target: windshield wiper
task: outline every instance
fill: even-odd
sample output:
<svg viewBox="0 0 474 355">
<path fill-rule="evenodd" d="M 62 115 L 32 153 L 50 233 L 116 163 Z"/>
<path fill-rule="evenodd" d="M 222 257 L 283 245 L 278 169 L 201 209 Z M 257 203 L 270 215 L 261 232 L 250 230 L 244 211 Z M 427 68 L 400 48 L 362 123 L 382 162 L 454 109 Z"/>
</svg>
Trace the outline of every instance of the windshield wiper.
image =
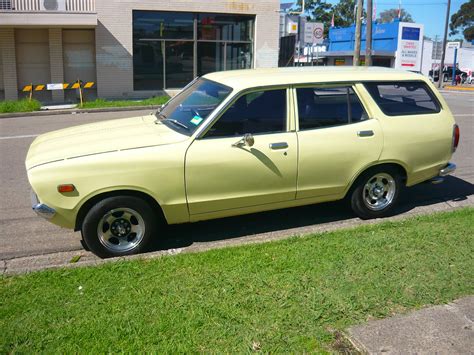
<svg viewBox="0 0 474 355">
<path fill-rule="evenodd" d="M 162 122 L 170 122 L 181 127 L 187 129 L 185 130 L 189 130 L 189 127 L 175 119 L 173 119 L 163 118 L 163 119 L 159 121 Z"/>
</svg>

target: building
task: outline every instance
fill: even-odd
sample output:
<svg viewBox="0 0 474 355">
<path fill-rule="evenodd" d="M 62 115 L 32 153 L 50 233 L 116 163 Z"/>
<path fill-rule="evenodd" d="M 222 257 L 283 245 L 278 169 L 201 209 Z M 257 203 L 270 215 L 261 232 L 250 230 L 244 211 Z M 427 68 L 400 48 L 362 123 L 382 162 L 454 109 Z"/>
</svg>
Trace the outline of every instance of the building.
<svg viewBox="0 0 474 355">
<path fill-rule="evenodd" d="M 421 24 L 400 22 L 396 20 L 394 22 L 381 24 L 374 23 L 373 27 L 372 56 L 373 66 L 389 67 L 414 71 L 421 71 L 422 65 L 423 39 L 423 25 Z M 329 33 L 329 45 L 326 54 L 328 65 L 352 65 L 352 61 L 355 41 L 355 25 L 343 28 L 330 28 Z M 361 34 L 361 60 L 365 61 L 366 29 L 366 25 L 363 24 Z"/>
<path fill-rule="evenodd" d="M 20 90 L 26 85 L 71 82 L 78 80 L 96 82 L 95 88 L 84 92 L 88 97 L 117 98 L 147 97 L 183 87 L 196 76 L 215 71 L 245 68 L 277 66 L 279 38 L 279 0 L 216 0 L 212 1 L 188 0 L 0 0 L 0 99 L 16 99 L 26 94 Z M 34 91 L 34 97 L 46 102 L 59 102 L 76 100 L 76 90 Z"/>
</svg>

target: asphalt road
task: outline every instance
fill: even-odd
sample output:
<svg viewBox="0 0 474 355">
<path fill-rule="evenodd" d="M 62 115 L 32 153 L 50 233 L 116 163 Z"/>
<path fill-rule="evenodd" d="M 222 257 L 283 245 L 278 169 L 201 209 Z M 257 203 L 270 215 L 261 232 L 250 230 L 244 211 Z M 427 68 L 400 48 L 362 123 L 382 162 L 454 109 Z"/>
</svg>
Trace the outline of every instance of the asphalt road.
<svg viewBox="0 0 474 355">
<path fill-rule="evenodd" d="M 45 132 L 75 125 L 116 118 L 148 114 L 149 110 L 143 111 L 57 115 L 0 119 L 0 260 L 60 252 L 82 250 L 80 243 L 80 234 L 57 227 L 38 217 L 32 212 L 30 202 L 30 189 L 25 172 L 24 161 L 28 148 L 35 136 Z M 321 226 L 337 223 L 343 224 L 354 217 L 342 202 L 315 205 L 196 223 L 192 225 L 174 226 L 169 228 L 167 241 L 157 245 L 156 249 L 186 247 L 192 245 L 205 245 L 261 235 L 274 235 L 286 233 L 296 234 L 314 230 Z M 467 92 L 443 92 L 461 130 L 461 143 L 453 158 L 458 167 L 456 173 L 440 185 L 421 184 L 409 189 L 404 195 L 402 203 L 396 213 L 401 215 L 420 207 L 427 208 L 434 206 L 441 201 L 454 204 L 464 201 L 466 205 L 474 203 L 474 93 Z"/>
</svg>

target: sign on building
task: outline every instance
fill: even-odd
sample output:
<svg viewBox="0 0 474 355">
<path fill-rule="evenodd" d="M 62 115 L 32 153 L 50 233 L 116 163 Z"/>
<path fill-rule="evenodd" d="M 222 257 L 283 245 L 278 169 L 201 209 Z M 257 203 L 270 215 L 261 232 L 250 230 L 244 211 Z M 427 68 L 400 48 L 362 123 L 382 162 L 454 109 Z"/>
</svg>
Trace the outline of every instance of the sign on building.
<svg viewBox="0 0 474 355">
<path fill-rule="evenodd" d="M 307 43 L 316 44 L 320 44 L 323 42 L 324 24 L 320 23 L 306 22 L 304 28 L 304 42 Z"/>
<path fill-rule="evenodd" d="M 288 18 L 287 27 L 287 33 L 290 34 L 297 34 L 298 32 L 298 23 L 293 21 L 289 19 Z"/>
<path fill-rule="evenodd" d="M 395 63 L 395 68 L 413 71 L 421 71 L 422 46 L 423 36 L 423 25 L 402 22 L 400 23 Z"/>
</svg>

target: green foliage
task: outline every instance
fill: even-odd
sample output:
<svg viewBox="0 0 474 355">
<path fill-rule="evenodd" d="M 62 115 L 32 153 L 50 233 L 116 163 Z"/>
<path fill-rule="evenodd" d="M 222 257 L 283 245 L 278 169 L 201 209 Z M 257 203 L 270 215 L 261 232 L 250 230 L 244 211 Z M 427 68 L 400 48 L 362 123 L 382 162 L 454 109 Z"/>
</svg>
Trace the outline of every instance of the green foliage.
<svg viewBox="0 0 474 355">
<path fill-rule="evenodd" d="M 398 18 L 398 11 L 400 11 L 396 8 L 392 8 L 394 9 L 388 9 L 384 11 L 381 12 L 378 19 L 377 18 L 377 22 L 382 23 L 388 23 L 393 21 L 393 20 Z M 414 21 L 410 13 L 409 13 L 404 9 L 402 7 L 401 12 L 400 21 L 403 22 L 408 22 L 413 23 Z"/>
<path fill-rule="evenodd" d="M 41 107 L 41 103 L 34 99 L 30 100 L 26 99 L 23 99 L 15 101 L 12 100 L 0 101 L 0 113 L 4 113 L 25 112 L 38 111 Z"/>
<path fill-rule="evenodd" d="M 95 101 L 85 102 L 81 108 L 93 108 L 116 107 L 139 106 L 144 106 L 151 105 L 155 106 L 157 105 L 161 105 L 165 103 L 169 100 L 169 96 L 158 96 L 142 100 L 114 100 L 96 99 Z"/>
<path fill-rule="evenodd" d="M 201 253 L 167 256 L 156 259 L 130 260 L 93 267 L 47 271 L 0 279 L 0 353 L 11 353 L 244 353 L 259 349 L 264 353 L 297 353 L 334 351 L 335 332 L 371 318 L 382 318 L 432 304 L 444 303 L 474 292 L 472 256 L 474 252 L 474 208 L 326 233 L 262 244 L 219 249 Z"/>
<path fill-rule="evenodd" d="M 474 40 L 474 0 L 470 0 L 462 5 L 458 11 L 451 16 L 450 29 L 450 35 L 458 34 L 461 29 L 464 37 L 468 42 Z"/>
</svg>

